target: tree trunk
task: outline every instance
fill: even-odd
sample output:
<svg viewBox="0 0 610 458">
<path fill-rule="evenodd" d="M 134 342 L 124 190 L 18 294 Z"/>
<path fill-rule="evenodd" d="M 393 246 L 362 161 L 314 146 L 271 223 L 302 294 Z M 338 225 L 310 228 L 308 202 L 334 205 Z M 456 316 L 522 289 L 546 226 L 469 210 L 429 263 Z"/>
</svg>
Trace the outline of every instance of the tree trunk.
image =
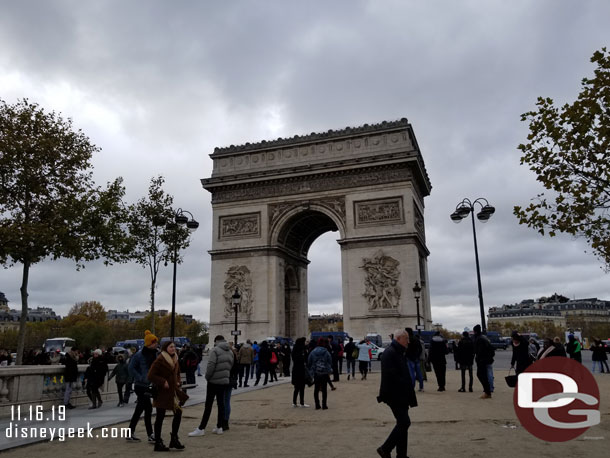
<svg viewBox="0 0 610 458">
<path fill-rule="evenodd" d="M 151 328 L 150 330 L 152 334 L 155 334 L 155 287 L 156 279 L 151 280 L 151 289 L 150 293 L 151 303 Z"/>
<path fill-rule="evenodd" d="M 23 365 L 23 357 L 25 346 L 26 327 L 28 311 L 28 295 L 27 290 L 28 284 L 30 263 L 29 260 L 24 260 L 23 267 L 22 284 L 20 289 L 21 293 L 22 311 L 20 319 L 20 324 L 18 337 L 17 356 L 16 365 Z"/>
</svg>

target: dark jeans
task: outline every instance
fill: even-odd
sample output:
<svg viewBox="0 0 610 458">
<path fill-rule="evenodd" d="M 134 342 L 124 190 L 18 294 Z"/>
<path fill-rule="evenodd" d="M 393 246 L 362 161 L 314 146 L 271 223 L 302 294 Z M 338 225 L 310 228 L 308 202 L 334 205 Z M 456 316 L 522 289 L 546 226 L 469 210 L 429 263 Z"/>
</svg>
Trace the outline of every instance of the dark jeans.
<svg viewBox="0 0 610 458">
<path fill-rule="evenodd" d="M 144 418 L 147 435 L 148 437 L 153 433 L 152 420 L 151 422 L 152 411 L 151 396 L 146 394 L 146 388 L 135 385 L 135 392 L 137 396 L 136 406 L 130 422 L 129 428 L 131 429 L 131 435 L 134 436 L 136 426 L 142 413 L 144 412 Z"/>
<path fill-rule="evenodd" d="M 302 384 L 296 384 L 294 385 L 293 398 L 293 404 L 297 404 L 297 395 L 299 395 L 300 401 L 300 405 L 304 405 L 304 395 L 305 385 L 304 383 Z"/>
<path fill-rule="evenodd" d="M 132 392 L 132 387 L 133 383 L 131 382 L 129 382 L 125 384 L 124 403 L 128 403 Z"/>
<path fill-rule="evenodd" d="M 156 408 L 156 418 L 154 426 L 154 430 L 155 438 L 156 442 L 162 442 L 161 435 L 163 422 L 166 414 L 166 409 Z M 171 435 L 177 437 L 181 421 L 182 412 L 181 409 L 177 409 L 174 413 L 172 424 L 172 428 Z"/>
<path fill-rule="evenodd" d="M 346 359 L 346 370 L 348 375 L 349 375 L 351 371 L 351 376 L 354 377 L 355 373 L 355 362 L 357 362 L 353 359 Z M 350 368 L 351 366 L 351 370 L 350 372 Z"/>
<path fill-rule="evenodd" d="M 264 377 L 265 376 L 263 385 L 266 385 L 268 382 L 269 373 L 269 369 L 267 366 L 263 366 L 259 364 L 257 367 L 257 377 L 255 383 L 256 386 L 259 382 L 262 374 L 264 373 Z M 273 380 L 274 379 L 270 380 L 273 381 Z"/>
<path fill-rule="evenodd" d="M 343 357 L 340 357 L 338 360 L 339 370 L 339 374 L 342 374 L 343 366 Z"/>
<path fill-rule="evenodd" d="M 433 366 L 439 388 L 443 389 L 445 388 L 446 380 L 446 364 L 441 362 L 433 362 L 432 364 Z"/>
<path fill-rule="evenodd" d="M 317 375 L 313 378 L 315 383 L 314 394 L 315 404 L 316 408 L 320 408 L 320 404 L 319 395 L 320 391 L 322 394 L 322 407 L 327 407 L 327 385 L 330 380 L 328 375 Z"/>
<path fill-rule="evenodd" d="M 245 382 L 244 386 L 248 386 L 248 381 L 250 377 L 250 371 L 251 365 L 249 364 L 240 364 L 239 373 L 239 385 L 241 388 L 242 384 L 242 381 L 244 377 L 244 372 L 245 374 Z"/>
<path fill-rule="evenodd" d="M 472 389 L 473 385 L 473 372 L 472 365 L 467 366 L 463 364 L 460 365 L 461 373 L 461 388 L 465 390 L 465 375 L 467 370 L 469 374 L 469 389 Z"/>
<path fill-rule="evenodd" d="M 338 358 L 337 360 L 336 358 L 332 360 L 333 377 L 333 381 L 340 381 L 339 379 L 339 375 Z"/>
<path fill-rule="evenodd" d="M 365 379 L 368 372 L 369 362 L 367 361 L 359 361 L 359 370 L 363 377 Z"/>
<path fill-rule="evenodd" d="M 190 368 L 186 369 L 186 384 L 195 384 L 196 382 L 195 374 L 196 370 L 196 366 L 195 368 Z"/>
<path fill-rule="evenodd" d="M 277 368 L 278 364 L 276 363 L 272 364 L 271 364 L 269 369 L 270 377 L 270 382 L 277 381 L 278 381 L 277 370 Z"/>
<path fill-rule="evenodd" d="M 387 439 L 381 447 L 385 452 L 390 453 L 396 447 L 396 458 L 407 458 L 408 432 L 411 423 L 408 413 L 408 406 L 404 405 L 393 405 L 389 405 L 396 420 L 396 424 Z"/>
<path fill-rule="evenodd" d="M 225 417 L 224 396 L 225 386 L 213 384 L 208 382 L 207 385 L 205 405 L 203 416 L 199 427 L 202 431 L 206 427 L 212 411 L 214 400 L 216 398 L 218 409 L 217 427 L 221 429 Z"/>
<path fill-rule="evenodd" d="M 482 385 L 483 389 L 486 394 L 491 395 L 491 391 L 489 381 L 487 370 L 487 366 L 488 365 L 480 363 L 482 364 L 477 363 L 477 377 Z"/>
<path fill-rule="evenodd" d="M 101 407 L 102 403 L 101 395 L 99 389 L 98 385 L 90 384 L 88 382 L 86 389 L 87 395 L 92 402 L 93 403 L 93 407 L 95 407 L 99 404 Z"/>
<path fill-rule="evenodd" d="M 124 404 L 124 400 L 123 391 L 124 384 L 122 383 L 118 383 L 118 382 L 116 383 L 119 402 L 120 404 Z"/>
</svg>

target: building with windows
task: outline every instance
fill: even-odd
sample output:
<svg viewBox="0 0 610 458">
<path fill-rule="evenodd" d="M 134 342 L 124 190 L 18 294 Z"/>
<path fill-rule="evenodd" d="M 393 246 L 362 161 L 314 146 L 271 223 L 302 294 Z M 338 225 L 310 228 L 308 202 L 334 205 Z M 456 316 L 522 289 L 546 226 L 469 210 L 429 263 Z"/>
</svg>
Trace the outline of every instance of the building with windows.
<svg viewBox="0 0 610 458">
<path fill-rule="evenodd" d="M 21 311 L 9 308 L 7 299 L 4 293 L 0 292 L 0 332 L 4 332 L 5 330 L 18 329 L 21 315 Z M 27 322 L 42 322 L 50 320 L 58 321 L 61 320 L 61 316 L 56 315 L 52 309 L 48 307 L 37 307 L 36 309 L 28 308 Z"/>
<path fill-rule="evenodd" d="M 527 322 L 548 322 L 561 327 L 569 327 L 576 323 L 582 324 L 587 323 L 610 323 L 610 301 L 602 300 L 595 298 L 571 299 L 555 294 L 550 297 L 537 300 L 528 299 L 522 301 L 518 304 L 489 307 L 488 323 L 504 324 L 509 322 L 517 325 Z"/>
</svg>

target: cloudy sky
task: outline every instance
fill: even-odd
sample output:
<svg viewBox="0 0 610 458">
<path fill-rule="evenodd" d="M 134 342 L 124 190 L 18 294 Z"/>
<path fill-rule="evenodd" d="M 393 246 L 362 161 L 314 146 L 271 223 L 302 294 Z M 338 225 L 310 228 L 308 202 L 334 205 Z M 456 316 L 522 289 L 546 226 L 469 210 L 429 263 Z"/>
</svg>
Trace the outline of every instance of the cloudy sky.
<svg viewBox="0 0 610 458">
<path fill-rule="evenodd" d="M 166 177 L 166 190 L 174 195 L 176 205 L 192 212 L 201 224 L 178 271 L 177 310 L 207 321 L 209 314 L 211 223 L 210 196 L 198 182 L 211 174 L 213 148 L 408 117 L 414 128 L 434 190 L 425 202 L 431 300 L 434 321 L 456 330 L 476 324 L 479 315 L 471 224 L 453 224 L 448 216 L 462 198 L 486 197 L 497 211 L 486 225 L 477 224 L 485 305 L 499 305 L 556 293 L 578 298 L 591 297 L 610 299 L 610 280 L 582 241 L 567 237 L 545 238 L 518 224 L 511 210 L 542 191 L 531 172 L 519 165 L 518 144 L 525 141 L 527 127 L 519 115 L 533 108 L 537 96 L 548 96 L 561 103 L 575 99 L 583 77 L 593 74 L 592 52 L 610 44 L 610 3 L 604 0 L 468 1 L 347 0 L 343 1 L 100 1 L 35 1 L 3 2 L 0 6 L 0 98 L 12 104 L 24 96 L 71 119 L 103 150 L 94 157 L 94 176 L 99 185 L 122 175 L 130 203 L 146 194 L 150 178 L 160 174 Z M 30 273 L 30 305 L 51 306 L 63 316 L 76 301 L 98 300 L 108 309 L 142 310 L 147 308 L 149 272 L 135 264 L 105 267 L 99 261 L 77 272 L 70 261 L 46 262 L 34 266 Z M 310 250 L 310 313 L 341 311 L 340 253 L 334 232 L 320 237 Z M 20 308 L 21 265 L 0 271 L 0 287 L 15 308 Z M 160 271 L 157 307 L 171 308 L 171 267 Z"/>
</svg>

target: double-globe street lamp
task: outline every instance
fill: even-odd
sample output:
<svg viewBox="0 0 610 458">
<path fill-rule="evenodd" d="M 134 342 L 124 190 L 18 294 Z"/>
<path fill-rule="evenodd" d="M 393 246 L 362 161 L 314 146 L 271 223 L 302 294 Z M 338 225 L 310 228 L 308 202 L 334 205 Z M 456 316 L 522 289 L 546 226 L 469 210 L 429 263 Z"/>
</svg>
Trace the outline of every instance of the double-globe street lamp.
<svg viewBox="0 0 610 458">
<path fill-rule="evenodd" d="M 478 198 L 471 202 L 468 198 L 464 198 L 456 207 L 455 211 L 450 216 L 451 220 L 456 224 L 467 217 L 470 213 L 472 219 L 472 223 L 475 257 L 479 299 L 482 333 L 486 334 L 485 314 L 480 272 L 475 224 L 474 213 L 476 205 L 480 206 L 480 210 L 477 214 L 477 218 L 483 223 L 487 222 L 495 212 L 495 208 L 484 198 Z"/>
<path fill-rule="evenodd" d="M 199 223 L 193 217 L 192 213 L 182 209 L 178 209 L 174 216 L 174 223 L 166 223 L 166 228 L 171 230 L 177 228 L 179 224 L 181 226 L 186 225 L 189 231 L 193 232 L 199 227 Z M 173 278 L 172 301 L 171 319 L 170 336 L 172 342 L 175 336 L 175 314 L 176 292 L 177 257 L 178 247 L 178 241 L 174 239 L 173 264 Z M 190 215 L 190 220 L 186 215 L 186 214 Z"/>
</svg>

